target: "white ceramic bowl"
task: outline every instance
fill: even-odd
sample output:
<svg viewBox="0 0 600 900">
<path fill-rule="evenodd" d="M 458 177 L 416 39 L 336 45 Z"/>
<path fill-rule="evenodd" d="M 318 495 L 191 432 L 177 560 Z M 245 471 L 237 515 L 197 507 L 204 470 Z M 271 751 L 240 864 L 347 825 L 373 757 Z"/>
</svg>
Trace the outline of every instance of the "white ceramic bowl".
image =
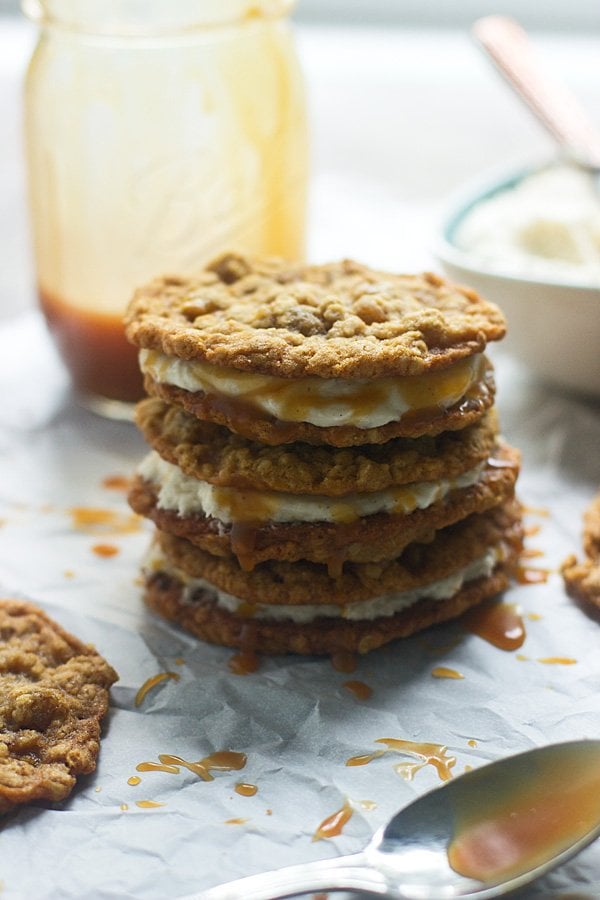
<svg viewBox="0 0 600 900">
<path fill-rule="evenodd" d="M 481 262 L 477 255 L 457 246 L 455 237 L 466 216 L 479 204 L 514 186 L 538 169 L 529 167 L 520 171 L 468 188 L 456 198 L 442 224 L 441 233 L 435 250 L 437 258 L 450 278 L 472 287 L 503 310 L 508 322 L 508 334 L 503 344 L 512 355 L 525 363 L 539 376 L 550 383 L 594 397 L 600 397 L 600 288 L 542 279 L 537 275 L 530 277 L 506 274 L 500 269 Z"/>
</svg>

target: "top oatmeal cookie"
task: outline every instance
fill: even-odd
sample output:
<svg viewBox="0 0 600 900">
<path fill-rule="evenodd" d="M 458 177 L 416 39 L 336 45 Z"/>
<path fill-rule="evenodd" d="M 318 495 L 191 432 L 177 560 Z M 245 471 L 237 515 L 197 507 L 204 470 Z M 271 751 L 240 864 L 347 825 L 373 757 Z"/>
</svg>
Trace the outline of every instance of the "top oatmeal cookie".
<svg viewBox="0 0 600 900">
<path fill-rule="evenodd" d="M 196 360 L 259 374 L 293 378 L 311 375 L 327 378 L 363 378 L 419 375 L 482 351 L 488 341 L 503 338 L 506 323 L 500 310 L 468 288 L 454 285 L 433 274 L 403 275 L 380 272 L 350 260 L 321 265 L 301 265 L 274 258 L 255 259 L 229 253 L 214 260 L 195 278 L 160 277 L 135 292 L 125 317 L 127 336 L 137 347 L 155 350 L 186 360 Z"/>
</svg>

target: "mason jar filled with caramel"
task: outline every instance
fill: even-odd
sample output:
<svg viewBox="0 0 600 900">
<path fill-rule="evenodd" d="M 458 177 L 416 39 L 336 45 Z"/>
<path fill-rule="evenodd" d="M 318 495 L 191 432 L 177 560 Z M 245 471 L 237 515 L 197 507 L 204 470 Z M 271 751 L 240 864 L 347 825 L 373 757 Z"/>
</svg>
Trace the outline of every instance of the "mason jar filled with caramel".
<svg viewBox="0 0 600 900">
<path fill-rule="evenodd" d="M 191 274 L 215 254 L 229 249 L 301 259 L 304 250 L 307 149 L 303 85 L 288 20 L 293 0 L 86 0 L 24 0 L 24 11 L 39 24 L 39 39 L 27 73 L 25 89 L 25 127 L 31 219 L 41 306 L 76 390 L 88 406 L 109 416 L 127 415 L 128 405 L 143 394 L 134 348 L 125 339 L 121 317 L 135 287 L 162 273 Z"/>
</svg>

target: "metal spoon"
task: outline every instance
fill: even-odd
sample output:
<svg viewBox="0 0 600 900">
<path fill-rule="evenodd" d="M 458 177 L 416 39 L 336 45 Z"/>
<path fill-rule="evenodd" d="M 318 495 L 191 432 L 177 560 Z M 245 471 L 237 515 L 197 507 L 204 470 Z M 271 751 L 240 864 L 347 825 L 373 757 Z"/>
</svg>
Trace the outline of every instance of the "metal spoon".
<svg viewBox="0 0 600 900">
<path fill-rule="evenodd" d="M 482 900 L 500 895 L 528 883 L 572 857 L 600 834 L 600 740 L 584 740 L 539 748 L 483 766 L 425 794 L 395 815 L 386 826 L 378 830 L 365 850 L 357 854 L 283 868 L 273 872 L 250 876 L 186 897 L 180 900 L 275 900 L 305 892 L 347 890 L 406 900 L 448 900 L 452 898 Z"/>
<path fill-rule="evenodd" d="M 595 173 L 600 172 L 600 132 L 592 124 L 587 113 L 572 93 L 564 86 L 549 76 L 538 61 L 527 35 L 518 22 L 507 16 L 493 15 L 478 19 L 471 28 L 472 34 L 510 85 L 561 147 L 567 159 Z"/>
</svg>

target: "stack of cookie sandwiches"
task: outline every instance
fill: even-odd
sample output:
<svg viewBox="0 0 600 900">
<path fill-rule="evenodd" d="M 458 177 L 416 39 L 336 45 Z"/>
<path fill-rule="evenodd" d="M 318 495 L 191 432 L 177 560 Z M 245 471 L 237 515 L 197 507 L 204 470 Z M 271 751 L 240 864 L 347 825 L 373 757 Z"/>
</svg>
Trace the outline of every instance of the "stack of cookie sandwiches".
<svg viewBox="0 0 600 900">
<path fill-rule="evenodd" d="M 206 641 L 268 653 L 332 654 L 344 651 L 364 653 L 394 639 L 454 617 L 505 588 L 521 542 L 520 508 L 514 497 L 520 455 L 500 438 L 495 410 L 493 370 L 484 348 L 506 332 L 502 313 L 471 290 L 451 284 L 434 275 L 398 275 L 372 270 L 353 261 L 311 266 L 228 254 L 212 262 L 197 278 L 159 278 L 136 292 L 126 316 L 128 338 L 138 347 L 148 397 L 138 405 L 137 422 L 152 450 L 139 467 L 130 495 L 132 509 L 154 521 L 157 530 L 143 570 L 148 605 Z"/>
</svg>

